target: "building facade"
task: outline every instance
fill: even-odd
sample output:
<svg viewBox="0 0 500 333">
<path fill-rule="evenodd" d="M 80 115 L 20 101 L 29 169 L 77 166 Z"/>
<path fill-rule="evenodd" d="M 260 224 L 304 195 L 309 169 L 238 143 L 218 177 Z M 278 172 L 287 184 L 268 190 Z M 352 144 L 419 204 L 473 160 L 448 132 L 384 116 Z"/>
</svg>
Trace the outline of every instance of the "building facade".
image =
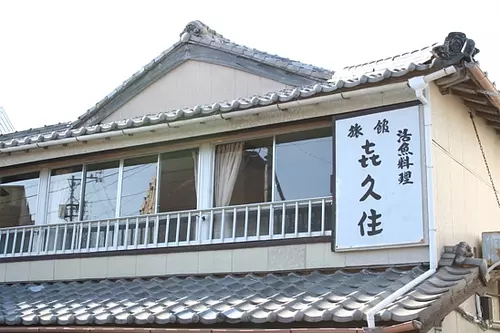
<svg viewBox="0 0 500 333">
<path fill-rule="evenodd" d="M 475 61 L 478 49 L 464 33 L 450 33 L 442 42 L 417 51 L 333 72 L 235 44 L 197 20 L 188 24 L 177 42 L 74 122 L 0 135 L 0 331 L 37 329 L 68 330 L 200 330 L 307 330 L 407 332 L 470 332 L 494 329 L 499 315 L 496 271 L 482 249 L 482 233 L 495 231 L 500 205 L 494 185 L 500 174 L 497 131 L 500 127 L 498 92 Z"/>
</svg>

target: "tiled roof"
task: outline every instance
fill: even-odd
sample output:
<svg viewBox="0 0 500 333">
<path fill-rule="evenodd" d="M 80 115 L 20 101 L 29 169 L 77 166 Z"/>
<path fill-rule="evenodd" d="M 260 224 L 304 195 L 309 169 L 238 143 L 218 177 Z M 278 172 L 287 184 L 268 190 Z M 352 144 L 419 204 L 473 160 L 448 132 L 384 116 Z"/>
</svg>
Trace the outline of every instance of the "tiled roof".
<svg viewBox="0 0 500 333">
<path fill-rule="evenodd" d="M 364 64 L 347 67 L 333 75 L 329 82 L 323 82 L 312 85 L 282 90 L 261 95 L 251 96 L 230 101 L 201 105 L 154 114 L 86 127 L 74 128 L 68 128 L 62 131 L 56 131 L 40 133 L 38 131 L 33 135 L 18 136 L 15 138 L 5 139 L 0 135 L 0 149 L 88 135 L 93 134 L 110 132 L 119 130 L 173 122 L 187 119 L 237 111 L 310 98 L 322 95 L 338 93 L 347 89 L 357 89 L 372 84 L 388 83 L 392 80 L 405 79 L 423 72 L 435 71 L 450 65 L 461 65 L 464 60 L 473 61 L 472 57 L 479 51 L 474 48 L 469 54 L 449 48 L 450 39 L 457 38 L 450 33 L 443 44 L 430 46 L 419 50 Z M 466 39 L 464 34 L 459 34 L 460 41 L 465 44 L 473 41 Z"/>
<path fill-rule="evenodd" d="M 60 123 L 51 125 L 47 125 L 39 128 L 35 128 L 12 132 L 4 134 L 0 134 L 0 141 L 7 141 L 21 138 L 30 137 L 38 135 L 47 135 L 51 133 L 63 132 L 71 128 L 71 121 L 66 123 Z"/>
<path fill-rule="evenodd" d="M 270 273 L 266 275 L 162 277 L 147 279 L 128 279 L 72 282 L 0 284 L 0 325 L 151 325 L 236 324 L 243 325 L 280 323 L 284 324 L 326 322 L 340 323 L 359 322 L 365 319 L 366 311 L 396 290 L 425 272 L 427 268 L 423 265 L 412 268 L 388 268 L 384 270 L 364 269 L 356 272 L 341 270 L 330 272 L 313 271 L 308 273 Z M 487 280 L 486 260 L 470 258 L 470 248 L 464 257 L 459 250 L 465 248 L 462 243 L 454 247 L 447 248 L 442 266 L 435 274 L 388 306 L 376 315 L 376 321 L 393 322 L 403 322 L 418 319 L 435 311 L 442 305 L 451 302 L 450 297 L 460 291 L 468 290 L 469 286 L 481 279 Z M 476 289 L 468 291 L 471 295 Z"/>
<path fill-rule="evenodd" d="M 329 81 L 334 82 L 342 81 L 347 82 L 351 80 L 358 81 L 362 81 L 366 75 L 367 82 L 379 82 L 376 80 L 381 80 L 393 77 L 405 76 L 414 71 L 424 71 L 433 68 L 439 58 L 435 57 L 432 51 L 439 44 L 435 43 L 431 45 L 418 50 L 404 53 L 391 57 L 356 65 L 344 67 L 342 70 L 336 72 Z"/>
</svg>

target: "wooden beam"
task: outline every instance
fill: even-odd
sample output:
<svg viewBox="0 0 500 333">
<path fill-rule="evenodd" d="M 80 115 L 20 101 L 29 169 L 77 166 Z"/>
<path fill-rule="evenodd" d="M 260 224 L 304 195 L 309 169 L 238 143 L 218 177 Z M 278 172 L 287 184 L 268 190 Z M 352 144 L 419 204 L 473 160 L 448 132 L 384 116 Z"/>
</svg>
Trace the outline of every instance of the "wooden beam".
<svg viewBox="0 0 500 333">
<path fill-rule="evenodd" d="M 443 89 L 452 89 L 458 86 L 464 82 L 468 81 L 470 78 L 467 76 L 462 76 L 462 77 L 458 79 L 456 78 L 457 77 L 448 79 L 448 77 L 445 77 L 440 80 L 448 80 L 446 81 L 437 82 L 437 85 Z M 472 90 L 472 93 L 476 92 L 474 91 L 476 90 Z"/>
<path fill-rule="evenodd" d="M 465 106 L 472 110 L 493 115 L 500 115 L 500 110 L 499 110 L 495 107 L 492 106 L 479 104 L 466 101 L 464 101 Z"/>
<path fill-rule="evenodd" d="M 478 116 L 488 121 L 495 123 L 498 123 L 495 125 L 500 126 L 500 117 L 498 116 L 493 115 L 480 112 L 476 112 L 477 116 Z"/>
<path fill-rule="evenodd" d="M 452 89 L 452 94 L 461 98 L 466 101 L 472 102 L 478 104 L 484 105 L 488 105 L 489 104 L 489 100 L 483 95 L 467 94 L 469 93 L 460 92 Z"/>
<path fill-rule="evenodd" d="M 478 87 L 475 85 L 468 82 L 465 82 L 449 87 L 453 90 L 459 91 L 470 94 L 477 94 L 478 92 Z"/>
<path fill-rule="evenodd" d="M 488 120 L 486 121 L 487 125 L 495 129 L 500 129 L 500 122 L 496 122 Z"/>
</svg>

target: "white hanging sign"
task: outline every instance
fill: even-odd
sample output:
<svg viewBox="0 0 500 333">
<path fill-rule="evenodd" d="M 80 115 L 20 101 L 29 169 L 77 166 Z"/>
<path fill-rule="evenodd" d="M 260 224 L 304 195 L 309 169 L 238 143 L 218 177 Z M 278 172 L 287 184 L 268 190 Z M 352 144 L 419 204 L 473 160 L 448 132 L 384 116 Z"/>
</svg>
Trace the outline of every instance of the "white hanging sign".
<svg viewBox="0 0 500 333">
<path fill-rule="evenodd" d="M 334 158 L 335 172 L 335 186 L 333 195 L 335 199 L 335 250 L 384 247 L 418 243 L 424 243 L 424 200 L 423 185 L 425 169 L 422 156 L 424 152 L 421 131 L 419 106 L 413 106 L 405 108 L 362 115 L 356 115 L 337 118 L 335 122 L 335 154 Z"/>
</svg>

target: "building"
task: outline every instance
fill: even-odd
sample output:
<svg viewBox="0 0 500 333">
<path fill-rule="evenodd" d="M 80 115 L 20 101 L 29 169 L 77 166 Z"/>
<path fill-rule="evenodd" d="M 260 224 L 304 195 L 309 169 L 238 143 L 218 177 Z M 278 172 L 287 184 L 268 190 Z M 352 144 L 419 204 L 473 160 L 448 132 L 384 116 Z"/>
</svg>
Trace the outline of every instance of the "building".
<svg viewBox="0 0 500 333">
<path fill-rule="evenodd" d="M 495 182 L 500 177 L 500 162 L 497 157 L 500 101 L 499 93 L 475 61 L 479 51 L 464 33 L 451 33 L 439 43 L 411 52 L 333 72 L 235 44 L 197 20 L 188 24 L 177 42 L 74 122 L 0 135 L 0 186 L 23 187 L 34 225 L 0 228 L 0 331 L 90 331 L 123 330 L 149 332 L 202 330 L 219 331 L 270 330 L 352 332 L 477 332 L 494 329 L 500 314 L 494 250 L 482 247 L 483 233 L 496 231 L 500 208 Z"/>
</svg>

